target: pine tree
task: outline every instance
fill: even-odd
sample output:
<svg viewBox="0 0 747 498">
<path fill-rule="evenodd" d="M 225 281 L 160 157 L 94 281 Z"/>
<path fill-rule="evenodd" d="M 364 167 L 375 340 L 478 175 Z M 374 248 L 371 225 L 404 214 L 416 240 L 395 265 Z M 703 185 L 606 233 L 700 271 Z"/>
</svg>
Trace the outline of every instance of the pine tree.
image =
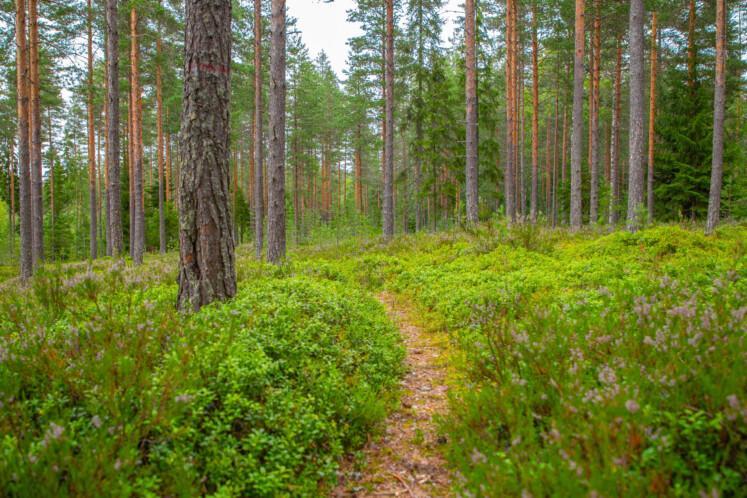
<svg viewBox="0 0 747 498">
<path fill-rule="evenodd" d="M 21 251 L 20 258 L 21 279 L 25 280 L 31 277 L 33 272 L 32 241 L 31 180 L 29 144 L 29 78 L 27 42 L 26 33 L 26 7 L 25 0 L 16 0 L 16 67 L 17 81 L 18 147 L 19 201 Z"/>
<path fill-rule="evenodd" d="M 284 259 L 286 250 L 285 215 L 285 114 L 286 84 L 285 80 L 286 64 L 286 25 L 285 0 L 272 0 L 272 19 L 270 65 L 270 97 L 269 116 L 270 160 L 268 164 L 269 199 L 268 212 L 268 242 L 267 257 L 269 262 L 278 263 Z"/>
<path fill-rule="evenodd" d="M 255 223 L 255 249 L 257 260 L 262 258 L 264 225 L 263 170 L 264 166 L 263 155 L 263 135 L 262 131 L 263 117 L 262 88 L 262 0 L 254 0 L 254 111 L 253 122 L 254 194 L 253 198 Z"/>
<path fill-rule="evenodd" d="M 29 101 L 30 153 L 31 187 L 32 233 L 32 262 L 35 269 L 41 264 L 44 258 L 44 232 L 43 179 L 41 149 L 42 142 L 41 129 L 41 104 L 40 91 L 41 87 L 39 67 L 40 60 L 39 49 L 38 18 L 38 0 L 28 0 L 29 20 L 29 86 L 30 90 Z"/>
<path fill-rule="evenodd" d="M 394 234 L 394 206 L 393 202 L 394 148 L 394 43 L 394 14 L 393 10 L 394 0 L 385 0 L 386 8 L 385 66 L 385 106 L 384 147 L 384 170 L 383 174 L 384 180 L 383 191 L 384 189 L 382 214 L 383 222 L 383 232 L 385 240 L 391 240 Z"/>
<path fill-rule="evenodd" d="M 178 302 L 179 308 L 197 310 L 213 301 L 233 297 L 236 292 L 235 256 L 231 214 L 228 204 L 229 192 L 229 93 L 231 46 L 231 0 L 186 0 L 185 53 L 184 70 L 185 80 L 182 119 L 182 164 L 179 193 L 180 239 L 179 289 Z"/>
<path fill-rule="evenodd" d="M 630 72 L 629 151 L 627 228 L 633 232 L 641 226 L 640 211 L 644 204 L 644 170 L 643 166 L 644 154 L 644 100 L 643 80 L 644 76 L 643 63 L 644 54 L 643 45 L 643 25 L 644 11 L 643 0 L 631 0 L 629 30 Z"/>
<path fill-rule="evenodd" d="M 89 182 L 89 231 L 90 259 L 96 259 L 97 255 L 97 206 L 96 175 L 95 134 L 94 113 L 93 56 L 93 12 L 91 0 L 87 0 L 87 60 L 88 64 L 87 81 L 88 90 L 87 99 L 88 135 L 88 148 L 87 152 L 88 160 Z"/>
<path fill-rule="evenodd" d="M 120 191 L 119 104 L 119 41 L 117 0 L 107 0 L 106 9 L 107 33 L 107 114 L 108 118 L 107 127 L 108 197 L 109 212 L 107 236 L 111 241 L 111 251 L 113 256 L 120 256 L 124 250 L 123 243 L 122 215 Z"/>
<path fill-rule="evenodd" d="M 466 55 L 466 166 L 466 194 L 467 222 L 473 224 L 478 222 L 478 138 L 477 115 L 477 82 L 476 59 L 476 21 L 475 0 L 465 0 L 465 33 Z"/>
<path fill-rule="evenodd" d="M 713 233 L 720 217 L 720 212 L 723 166 L 724 144 L 724 132 L 726 81 L 726 43 L 727 17 L 725 0 L 716 0 L 716 61 L 713 129 L 713 141 L 711 179 L 706 228 L 707 235 Z"/>
<path fill-rule="evenodd" d="M 575 230 L 580 228 L 582 223 L 582 170 L 583 112 L 584 54 L 585 44 L 584 22 L 585 10 L 584 0 L 575 0 L 575 42 L 573 100 L 572 131 L 571 142 L 571 195 L 570 222 L 571 228 Z"/>
<path fill-rule="evenodd" d="M 654 177 L 655 145 L 656 100 L 657 55 L 657 13 L 653 11 L 651 30 L 652 34 L 650 56 L 650 83 L 649 108 L 648 158 L 647 185 L 647 204 L 648 218 L 649 222 L 653 222 L 654 218 Z"/>
</svg>

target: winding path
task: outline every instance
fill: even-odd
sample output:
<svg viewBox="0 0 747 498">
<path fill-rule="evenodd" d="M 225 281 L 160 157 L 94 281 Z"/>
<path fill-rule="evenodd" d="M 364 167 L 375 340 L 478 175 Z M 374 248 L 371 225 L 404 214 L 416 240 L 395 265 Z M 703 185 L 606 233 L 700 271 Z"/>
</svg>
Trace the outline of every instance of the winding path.
<svg viewBox="0 0 747 498">
<path fill-rule="evenodd" d="M 438 425 L 434 417 L 445 414 L 447 409 L 447 372 L 444 337 L 426 332 L 413 322 L 410 309 L 389 293 L 382 293 L 378 297 L 401 332 L 407 353 L 406 360 L 407 372 L 402 382 L 402 395 L 400 407 L 387 418 L 385 432 L 380 438 L 369 442 L 363 450 L 364 460 L 363 468 L 357 469 L 350 467 L 343 471 L 342 482 L 334 492 L 334 497 L 432 497 L 449 496 L 450 480 L 444 459 L 439 448 L 446 441 L 438 434 Z"/>
</svg>

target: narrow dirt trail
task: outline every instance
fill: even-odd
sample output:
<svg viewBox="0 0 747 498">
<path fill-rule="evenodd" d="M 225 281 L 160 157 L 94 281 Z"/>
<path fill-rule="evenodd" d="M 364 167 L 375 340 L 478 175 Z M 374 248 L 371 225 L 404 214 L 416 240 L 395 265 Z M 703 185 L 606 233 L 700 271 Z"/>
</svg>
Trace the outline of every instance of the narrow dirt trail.
<svg viewBox="0 0 747 498">
<path fill-rule="evenodd" d="M 365 462 L 362 470 L 347 469 L 343 477 L 343 482 L 333 493 L 333 497 L 375 497 L 396 496 L 421 498 L 449 496 L 450 480 L 446 465 L 439 448 L 445 441 L 440 440 L 435 416 L 447 413 L 447 369 L 444 338 L 425 332 L 413 322 L 410 310 L 388 293 L 382 293 L 377 297 L 385 306 L 390 317 L 400 330 L 407 352 L 406 360 L 407 372 L 402 382 L 401 406 L 387 418 L 385 432 L 381 438 L 369 442 L 363 451 Z"/>
</svg>

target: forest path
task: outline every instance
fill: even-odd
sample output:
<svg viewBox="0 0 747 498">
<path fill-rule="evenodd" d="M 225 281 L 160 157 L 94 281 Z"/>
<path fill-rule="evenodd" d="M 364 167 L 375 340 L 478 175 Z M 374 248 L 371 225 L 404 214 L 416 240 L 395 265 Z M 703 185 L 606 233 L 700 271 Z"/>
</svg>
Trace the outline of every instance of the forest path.
<svg viewBox="0 0 747 498">
<path fill-rule="evenodd" d="M 385 433 L 380 438 L 370 441 L 363 450 L 364 462 L 362 469 L 345 469 L 343 482 L 333 493 L 333 497 L 413 497 L 417 498 L 450 496 L 450 480 L 445 461 L 439 447 L 445 442 L 438 433 L 438 423 L 434 418 L 447 412 L 447 377 L 446 336 L 427 332 L 414 323 L 412 310 L 392 294 L 384 292 L 377 297 L 386 308 L 389 316 L 401 332 L 406 350 L 406 364 L 407 372 L 401 383 L 402 395 L 399 408 L 387 417 Z"/>
</svg>

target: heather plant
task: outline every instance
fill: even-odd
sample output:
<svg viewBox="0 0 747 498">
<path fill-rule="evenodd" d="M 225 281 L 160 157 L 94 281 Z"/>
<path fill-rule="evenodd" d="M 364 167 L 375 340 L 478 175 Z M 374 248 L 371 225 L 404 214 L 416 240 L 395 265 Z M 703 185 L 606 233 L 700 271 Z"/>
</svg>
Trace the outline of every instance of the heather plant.
<svg viewBox="0 0 747 498">
<path fill-rule="evenodd" d="M 322 251 L 308 256 L 308 263 L 321 260 L 353 281 L 374 289 L 386 288 L 413 299 L 434 329 L 447 330 L 458 347 L 452 356 L 457 372 L 452 391 L 451 410 L 443 423 L 449 461 L 455 473 L 455 491 L 464 496 L 641 496 L 744 495 L 747 470 L 747 349 L 745 344 L 747 288 L 746 228 L 726 225 L 710 238 L 687 226 L 658 226 L 635 233 L 587 230 L 577 233 L 520 226 L 509 228 L 484 226 L 465 232 L 404 237 L 385 247 L 367 246 L 365 251 L 350 250 L 354 263 Z"/>
<path fill-rule="evenodd" d="M 242 262 L 243 270 L 258 277 L 242 284 L 235 301 L 211 306 L 192 316 L 175 311 L 174 261 L 169 256 L 149 259 L 142 272 L 120 263 L 100 262 L 92 266 L 62 267 L 42 273 L 29 288 L 8 288 L 0 297 L 0 487 L 10 496 L 279 496 L 316 496 L 335 479 L 340 455 L 361 445 L 384 416 L 396 390 L 402 357 L 398 336 L 373 298 L 331 282 L 289 276 L 289 270 L 273 272 L 260 265 Z"/>
<path fill-rule="evenodd" d="M 446 251 L 422 250 L 390 284 L 435 314 L 460 347 L 462 379 L 453 391 L 452 411 L 443 425 L 449 437 L 448 456 L 457 473 L 457 489 L 466 496 L 545 495 L 640 496 L 650 494 L 684 496 L 715 491 L 727 496 L 743 495 L 747 470 L 747 414 L 745 352 L 747 277 L 743 244 L 745 228 L 725 228 L 714 240 L 678 227 L 660 227 L 634 234 L 617 233 L 600 238 L 592 233 L 561 236 L 557 233 L 527 234 L 525 229 L 512 230 L 504 242 L 488 253 L 467 251 L 459 241 Z"/>
</svg>

